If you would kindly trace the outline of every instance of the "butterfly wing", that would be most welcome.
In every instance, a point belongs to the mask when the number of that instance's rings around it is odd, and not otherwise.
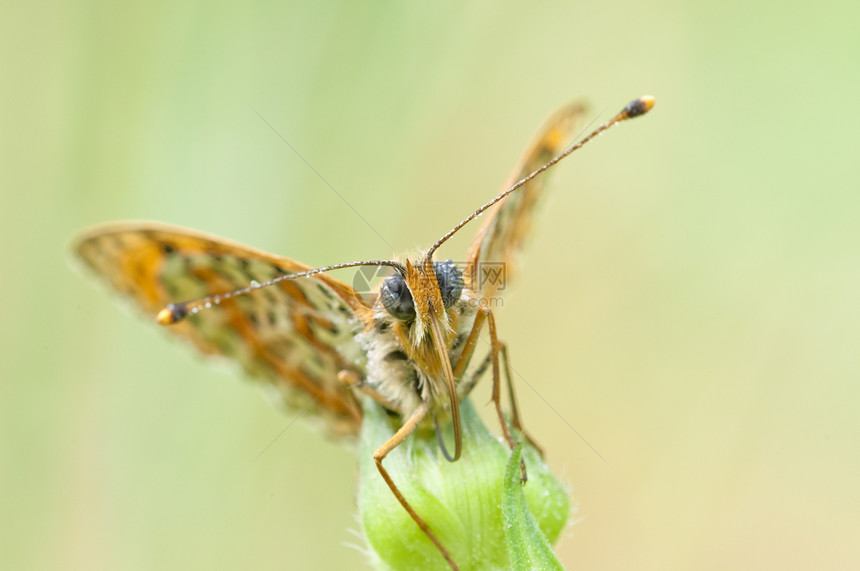
[[[354,336],[364,329],[369,304],[351,287],[324,274],[290,280],[221,302],[167,327],[171,332],[189,341],[204,354],[227,356],[240,363],[251,376],[266,380],[277,388],[288,407],[317,412],[335,434],[355,434],[361,419],[360,408],[350,390],[337,380],[338,372],[345,369],[364,377],[364,355]],[[261,283],[277,276],[312,269],[295,261],[191,230],[152,223],[126,223],[97,228],[81,236],[76,247],[77,253],[89,267],[153,318],[166,304],[196,299],[245,287],[256,281]]]
[[[486,214],[485,220],[467,254],[466,284],[471,290],[485,299],[493,296],[515,270],[516,256],[525,241],[530,228],[535,207],[541,198],[546,180],[546,173],[530,182],[492,207]],[[507,189],[557,156],[571,143],[585,117],[586,107],[580,103],[572,103],[558,110],[541,126],[503,187]]]

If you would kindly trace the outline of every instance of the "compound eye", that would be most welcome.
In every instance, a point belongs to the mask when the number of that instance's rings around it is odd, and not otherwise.
[[[439,285],[443,304],[447,308],[451,307],[460,299],[464,285],[464,281],[462,272],[454,263],[451,259],[444,261],[434,262],[434,269],[437,281]]]
[[[394,275],[385,279],[381,287],[380,296],[383,305],[388,313],[393,317],[402,321],[407,321],[415,318],[415,309],[412,296],[407,286],[403,277],[399,275]]]

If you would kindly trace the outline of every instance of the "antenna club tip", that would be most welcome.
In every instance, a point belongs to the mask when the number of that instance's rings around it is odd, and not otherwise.
[[[643,115],[652,109],[656,102],[654,97],[649,95],[645,95],[633,101],[627,105],[624,111],[627,117],[631,118]]]
[[[171,325],[180,321],[187,316],[187,308],[182,304],[170,304],[158,312],[155,320],[161,325]]]

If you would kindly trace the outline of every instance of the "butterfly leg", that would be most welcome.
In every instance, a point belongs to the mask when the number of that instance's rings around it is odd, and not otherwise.
[[[471,329],[463,347],[460,357],[454,369],[454,378],[459,379],[463,374],[474,353],[481,328],[486,320],[488,324],[491,341],[490,360],[493,367],[493,379],[492,400],[496,408],[502,428],[504,438],[512,449],[515,445],[501,407],[500,386],[500,368],[499,361],[500,343],[497,336],[495,322],[492,311],[487,308],[480,308],[477,313]],[[483,369],[475,372],[471,379],[471,385],[466,388],[468,393],[483,373]]]
[[[364,379],[353,371],[342,369],[337,375],[338,381],[347,386],[358,390],[371,398],[382,406],[389,410],[396,412],[402,415],[402,411],[401,407],[365,383]]]
[[[502,351],[502,345],[498,338],[496,328],[494,317],[490,310],[487,310],[488,323],[491,341],[491,349],[493,374],[492,397],[502,428],[504,437],[512,450],[516,444],[513,439],[501,406],[500,386],[501,382],[499,355]],[[523,483],[527,482],[527,472],[524,459],[520,459],[521,475],[521,479]],[[510,391],[509,394],[513,394],[510,379],[506,360],[506,374]]]
[[[505,440],[509,445],[512,450],[516,444],[513,439],[501,405],[500,387],[501,383],[500,365],[500,361],[499,357],[501,344],[498,339],[497,334],[495,320],[492,312],[487,309],[486,311],[491,344],[491,356],[493,376],[492,393],[492,400],[495,406],[500,422]]]
[[[460,357],[453,371],[454,378],[458,379],[462,376],[474,353],[482,326],[487,316],[488,310],[482,309],[476,313],[472,327],[463,347]]]
[[[384,458],[395,448],[401,444],[415,429],[420,422],[427,414],[431,403],[424,402],[415,410],[391,438],[374,452],[373,457],[378,470],[393,494],[415,522],[434,544],[454,571],[459,571],[459,568],[441,542],[430,529],[426,522],[419,516],[400,491],[383,465]]]
[[[455,380],[462,376],[474,353],[480,331],[485,321],[488,323],[491,348],[489,354],[467,382],[461,385],[461,394],[468,394],[487,368],[487,359],[492,364],[493,374],[492,399],[498,415],[504,438],[512,450],[516,444],[512,436],[501,405],[501,379],[499,354],[502,353],[505,363],[505,370],[509,396],[514,396],[511,380],[506,348],[498,339],[494,316],[490,308],[481,308],[477,313],[473,324],[462,351],[461,356],[454,369]],[[519,417],[516,404],[512,399],[514,426],[519,429]],[[525,464],[521,461],[522,475],[523,482],[527,480]],[[531,442],[531,438],[525,436]]]
[[[508,392],[509,400],[511,404],[511,411],[512,423],[514,427],[537,451],[543,457],[543,450],[535,441],[524,429],[521,422],[518,410],[518,406],[513,384],[508,354],[507,344],[503,340],[500,344],[500,351],[502,359],[504,363],[505,376]]]
[[[517,431],[536,449],[541,456],[544,456],[543,450],[523,427],[519,416],[517,400],[514,390],[508,354],[507,342],[500,341],[500,353],[502,361],[504,365],[505,379],[511,404],[511,410],[512,424]],[[458,386],[458,397],[461,399],[466,398],[471,392],[474,387],[486,372],[491,363],[492,355],[492,351],[489,351],[484,358],[467,379],[463,380]]]
[[[474,371],[468,378],[459,383],[458,388],[458,397],[461,399],[466,398],[471,392],[474,387],[484,374],[491,364],[492,353],[490,350]]]

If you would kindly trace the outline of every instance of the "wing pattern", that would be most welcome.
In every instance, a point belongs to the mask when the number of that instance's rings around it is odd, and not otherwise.
[[[481,263],[504,264],[503,269],[508,280],[516,269],[517,253],[521,250],[531,226],[535,207],[541,198],[548,173],[544,173],[498,203],[487,211],[485,221],[473,242],[467,255],[466,284],[475,292],[484,298],[492,297],[501,282],[484,272],[500,271],[498,267],[486,266]],[[571,142],[585,115],[585,106],[580,103],[572,103],[555,112],[540,128],[506,182],[503,191],[559,155]]]
[[[364,378],[364,355],[354,336],[364,328],[370,302],[363,299],[349,286],[326,275],[285,281],[214,305],[168,328],[173,333],[189,341],[205,354],[226,356],[239,362],[251,376],[265,380],[274,385],[288,406],[300,410],[309,409],[326,418],[325,423],[335,434],[355,434],[360,426],[361,413],[351,390],[337,380],[338,371],[349,370]],[[168,303],[181,302],[230,291],[282,275],[312,269],[300,263],[218,238],[182,228],[150,223],[112,225],[89,231],[77,244],[77,253],[96,273],[153,317]]]

